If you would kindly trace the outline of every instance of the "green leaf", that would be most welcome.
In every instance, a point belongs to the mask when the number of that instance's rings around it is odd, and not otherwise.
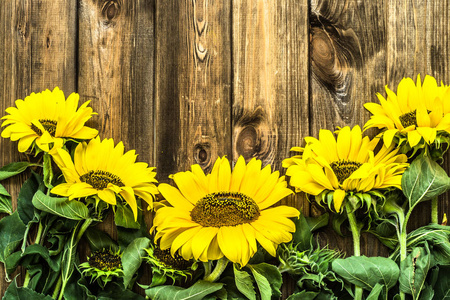
[[[41,184],[42,180],[41,176],[36,173],[32,171],[32,173],[29,179],[25,181],[25,182],[22,186],[18,196],[17,210],[22,221],[26,226],[34,217],[35,209],[32,200],[34,195],[40,188],[41,192],[44,188]]]
[[[420,294],[424,286],[428,272],[431,266],[431,257],[429,249],[427,244],[423,247],[415,247],[405,260],[400,263],[401,269],[401,274],[399,280],[400,286],[400,290],[405,293],[411,294],[414,300],[419,299]]]
[[[116,206],[116,210],[114,218],[115,222],[116,225],[122,227],[130,229],[139,229],[141,226],[139,222],[135,221],[134,215],[130,206],[128,205],[123,205],[119,204]]]
[[[449,189],[450,179],[446,174],[445,170],[427,156],[422,156],[412,162],[409,168],[404,173],[402,177],[402,189],[409,202],[411,209],[420,202],[428,200],[442,194]]]
[[[94,228],[90,228],[85,232],[85,237],[88,243],[91,250],[92,251],[97,251],[103,249],[111,249],[115,251],[118,250],[118,246],[114,240],[105,232],[101,230]]]
[[[61,277],[62,281],[61,290],[64,290],[66,285],[69,281],[72,274],[74,270],[74,264],[76,256],[76,250],[78,241],[76,239],[79,227],[81,222],[78,222],[73,230],[69,240],[65,245],[62,256],[61,265]]]
[[[265,277],[254,269],[252,266],[248,266],[250,269],[257,284],[260,293],[261,299],[262,300],[270,300],[271,298],[271,287],[269,282],[266,277]]]
[[[396,263],[392,260],[388,258],[380,257],[353,256],[345,259],[335,259],[332,263],[332,270],[348,282],[367,290],[371,291],[378,283],[385,287],[386,291],[395,285],[399,277],[399,269]]]
[[[12,203],[10,194],[7,191],[4,187],[4,186],[0,184],[0,213],[6,213],[10,215],[13,213],[12,208]]]
[[[21,173],[31,166],[39,166],[41,165],[37,164],[26,162],[15,162],[5,166],[0,169],[0,181],[11,177]]]
[[[319,293],[320,292],[316,292],[303,290],[303,291],[291,295],[285,300],[314,300]]]
[[[185,289],[180,287],[169,285],[159,286],[150,288],[145,291],[146,295],[151,299],[156,300],[200,300],[209,295],[219,290],[223,287],[223,283],[213,283],[201,280],[199,280],[193,285],[189,288]]]
[[[237,289],[250,300],[256,300],[256,295],[251,277],[247,272],[238,270],[236,266],[238,265],[234,264],[233,265],[235,277],[235,281]]]
[[[8,287],[2,299],[5,300],[31,300],[29,299],[38,300],[52,300],[53,298],[47,295],[40,294],[26,287],[17,287],[17,284],[15,279]]]
[[[278,268],[273,265],[265,263],[261,263],[256,265],[247,265],[251,270],[260,291],[261,297],[263,299],[263,294],[261,290],[262,286],[264,289],[266,281],[269,285],[270,289],[268,295],[270,300],[270,296],[277,298],[281,297],[281,291],[280,291],[282,284],[282,276]]]
[[[366,299],[367,300],[378,300],[380,295],[382,294],[383,287],[384,286],[378,283],[377,283],[372,290]]]
[[[22,257],[24,257],[28,255],[33,255],[37,254],[38,255],[46,261],[51,269],[55,272],[59,271],[60,267],[59,263],[55,262],[52,258],[49,253],[49,250],[45,247],[41,245],[37,244],[32,244],[34,245],[30,245],[27,247],[22,255]]]
[[[122,262],[124,274],[124,286],[128,287],[133,277],[136,273],[139,268],[146,253],[144,249],[150,247],[150,241],[147,237],[143,237],[135,240],[126,248],[122,255]]]
[[[82,202],[75,200],[68,200],[68,198],[51,197],[38,190],[35,194],[32,200],[33,205],[38,209],[42,211],[48,212],[55,215],[69,219],[76,220],[86,220],[89,216],[89,211],[87,207]]]
[[[450,300],[450,265],[445,265],[447,266],[439,266],[439,272],[438,279],[434,287],[434,299],[439,300]]]
[[[315,217],[306,217],[302,214],[297,218],[293,220],[296,227],[296,230],[293,235],[293,243],[298,251],[303,251],[311,248],[311,243],[314,243],[313,234],[314,231],[327,225],[329,218],[329,214],[328,213]]]
[[[5,263],[5,258],[12,254],[15,250],[20,244],[23,238],[25,233],[26,227],[22,222],[19,217],[17,211],[10,215],[5,217],[0,220],[0,261]]]
[[[112,282],[107,285],[105,289],[100,291],[97,296],[98,296],[97,300],[114,300],[118,299],[123,300],[144,300],[145,298],[133,292],[133,291],[121,288],[118,283]]]

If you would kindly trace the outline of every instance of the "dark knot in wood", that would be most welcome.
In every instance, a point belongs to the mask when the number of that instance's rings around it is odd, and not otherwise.
[[[103,1],[103,4],[101,9],[102,13],[102,14],[106,19],[110,21],[115,18],[119,16],[122,4],[122,0],[105,0],[107,1]]]
[[[206,142],[207,143],[197,143],[194,147],[194,161],[202,167],[203,170],[208,169],[211,164],[211,147],[210,143]]]
[[[310,18],[311,33],[310,40],[310,58],[314,77],[325,87],[326,87],[335,98],[343,102],[349,101],[347,95],[351,84],[352,74],[352,69],[361,67],[363,63],[360,42],[352,28],[345,28],[341,25],[328,20],[321,16],[313,13]]]
[[[259,106],[253,111],[244,112],[242,108],[235,108],[236,112],[233,114],[238,117],[234,127],[235,128],[233,136],[234,153],[236,157],[242,155],[248,163],[251,158],[255,157],[263,161],[263,165],[272,164],[274,160],[274,156],[276,151],[277,137],[277,129],[275,125],[268,120],[267,116],[263,108]]]

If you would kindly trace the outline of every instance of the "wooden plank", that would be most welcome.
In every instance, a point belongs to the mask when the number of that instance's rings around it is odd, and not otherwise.
[[[14,105],[15,99],[22,99],[31,92],[31,39],[30,34],[31,4],[28,0],[19,2],[7,1],[0,1],[0,42],[2,45],[0,48],[0,74],[2,74],[2,79],[0,83],[1,97],[0,106],[1,116],[5,115],[5,109]],[[26,155],[19,153],[17,149],[17,142],[12,142],[8,139],[0,138],[0,167],[12,162],[19,161],[27,161]],[[16,177],[1,182],[13,197],[13,209],[15,210],[17,206],[17,198],[21,185],[25,181],[25,176],[20,176],[20,178]],[[0,269],[0,294],[3,295],[9,284],[4,279],[6,275],[3,266]],[[19,276],[18,280],[21,281],[23,276]]]
[[[386,11],[386,1],[332,1],[324,0],[311,3],[310,29],[311,35],[310,53],[311,73],[311,100],[310,113],[311,135],[317,137],[321,129],[334,130],[336,126],[356,125],[363,126],[369,115],[363,107],[364,102],[376,101],[375,93],[381,91],[386,83],[386,27],[384,18]],[[321,243],[340,249],[349,255],[353,254],[351,237],[342,238],[330,229],[326,229],[321,235]],[[386,255],[387,251],[374,237],[363,234],[361,242],[361,252],[367,256],[376,255]],[[312,214],[322,213],[316,206],[312,206]]]
[[[156,100],[155,147],[159,180],[167,183],[169,174],[189,169],[190,164],[198,163],[206,172],[210,171],[217,156],[230,155],[231,151],[230,117],[231,73],[230,24],[230,4],[225,1],[197,0],[173,1],[158,1],[156,8]]]
[[[152,145],[154,121],[153,117],[154,47],[154,16],[155,2],[143,0],[133,1],[105,1],[84,0],[79,3],[79,55],[78,88],[82,102],[92,99],[91,106],[99,115],[91,119],[91,126],[98,129],[100,138],[113,138],[116,144],[120,141],[124,143],[125,151],[135,149],[138,155],[138,161],[143,161],[154,167],[154,161]],[[116,240],[117,235],[112,214],[99,227],[107,232]],[[147,225],[151,226],[151,214],[147,213],[145,217]],[[143,282],[149,283],[148,270],[143,278]],[[146,206],[144,202],[144,212]]]
[[[450,63],[448,59],[450,51],[449,38],[448,34],[450,26],[449,20],[450,10],[450,5],[448,1],[442,1],[434,0],[427,2],[426,13],[426,73],[436,78],[439,84],[441,82],[449,86],[450,82]],[[450,194],[446,193],[439,198],[438,219],[440,223],[445,212],[450,217]],[[443,166],[449,175],[450,167],[450,154],[448,151],[444,158],[444,162]]]
[[[426,71],[427,61],[427,41],[426,37],[427,27],[427,5],[425,1],[418,0],[398,1],[388,0],[387,21],[387,51],[386,55],[387,63],[387,79],[386,83],[391,90],[396,91],[398,85],[402,78],[407,77],[411,77],[415,82],[417,74],[422,74],[422,81]],[[421,203],[413,212],[408,224],[408,231],[427,224],[431,221],[429,203]],[[380,89],[380,94],[386,96],[384,89]]]
[[[233,101],[233,158],[235,162],[241,154],[248,162],[252,157],[260,158],[265,166],[270,164],[273,170],[280,170],[283,174],[281,163],[283,159],[291,156],[290,147],[299,146],[309,130],[308,101],[308,62],[305,58],[308,51],[309,36],[308,31],[308,1],[246,1],[234,0],[233,5]],[[309,215],[309,203],[303,196],[295,196],[283,201],[283,203],[299,208],[304,214]],[[284,298],[293,293],[295,283],[285,276],[282,291]]]

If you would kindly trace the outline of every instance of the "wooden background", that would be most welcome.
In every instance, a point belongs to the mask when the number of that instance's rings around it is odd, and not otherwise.
[[[448,0],[276,0],[77,0],[0,0],[0,112],[14,105],[14,101],[31,93],[58,86],[68,95],[72,92],[79,92],[82,102],[92,100],[91,105],[98,114],[89,121],[90,126],[99,129],[101,138],[112,137],[116,141],[122,140],[127,149],[136,149],[140,160],[156,167],[159,182],[168,182],[168,175],[185,169],[197,162],[208,172],[217,156],[226,155],[235,162],[240,154],[247,159],[255,157],[281,171],[281,161],[290,155],[289,148],[302,144],[303,138],[308,135],[317,136],[321,128],[333,130],[337,126],[364,124],[369,116],[362,103],[376,101],[375,92],[384,93],[384,84],[394,89],[403,77],[429,74],[450,85],[449,53],[450,47],[448,39],[450,4]],[[321,242],[351,254],[351,239],[337,236],[330,228],[320,233]],[[1,139],[0,144],[0,165],[23,159],[17,152],[17,144]],[[369,256],[388,254],[387,250],[371,236],[362,235],[362,253]],[[297,207],[306,215],[316,215],[322,212],[300,196],[283,201]],[[423,205],[411,220],[411,228],[429,223],[429,206]],[[21,184],[15,179],[7,182],[6,187],[16,197]],[[448,195],[440,200],[440,219],[443,212],[449,213]],[[283,287],[285,296],[293,289],[292,283]],[[4,293],[8,283],[1,279],[0,292]],[[112,229],[110,222],[103,227]],[[446,158],[446,171],[450,167]]]

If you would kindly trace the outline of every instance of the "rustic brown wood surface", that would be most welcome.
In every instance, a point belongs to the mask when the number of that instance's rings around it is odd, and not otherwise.
[[[92,100],[91,105],[98,114],[89,121],[89,125],[98,129],[102,138],[110,137],[123,142],[127,150],[136,149],[139,160],[157,168],[157,180],[169,183],[168,175],[187,169],[191,164],[199,163],[205,171],[210,171],[215,158],[225,155],[235,162],[240,154],[248,160],[255,156],[282,173],[281,161],[291,155],[289,148],[302,145],[304,136],[317,136],[321,128],[332,130],[337,126],[362,125],[370,118],[362,104],[376,101],[375,92],[383,93],[386,84],[393,89],[404,76],[415,77],[418,73],[434,75],[438,81],[450,84],[448,29],[449,31],[449,1],[393,0],[372,1],[302,0],[236,0],[230,1],[208,0],[88,0],[74,1],[52,0],[0,0],[0,57],[1,91],[0,112],[31,93],[58,86],[68,95],[74,91],[80,93],[81,101]],[[320,233],[321,243],[352,253],[351,238],[341,238],[329,227]],[[0,165],[28,158],[17,153],[17,144],[3,138],[0,142]],[[387,249],[371,236],[363,234],[361,253],[370,256],[387,254]],[[282,201],[298,208],[306,215],[316,215],[323,212],[300,195]],[[411,219],[411,229],[429,222],[429,206],[424,202]],[[13,208],[20,188],[27,175],[3,183],[13,196]],[[445,194],[440,201],[440,220],[444,212],[449,214],[449,196]],[[113,222],[110,218],[101,227],[116,238]],[[2,296],[8,284],[0,267],[0,292]],[[284,297],[293,291],[293,283],[289,282],[282,287]],[[447,154],[445,168],[450,171],[450,158]],[[146,221],[151,225],[151,215],[147,214]],[[149,269],[143,282],[148,283]]]

